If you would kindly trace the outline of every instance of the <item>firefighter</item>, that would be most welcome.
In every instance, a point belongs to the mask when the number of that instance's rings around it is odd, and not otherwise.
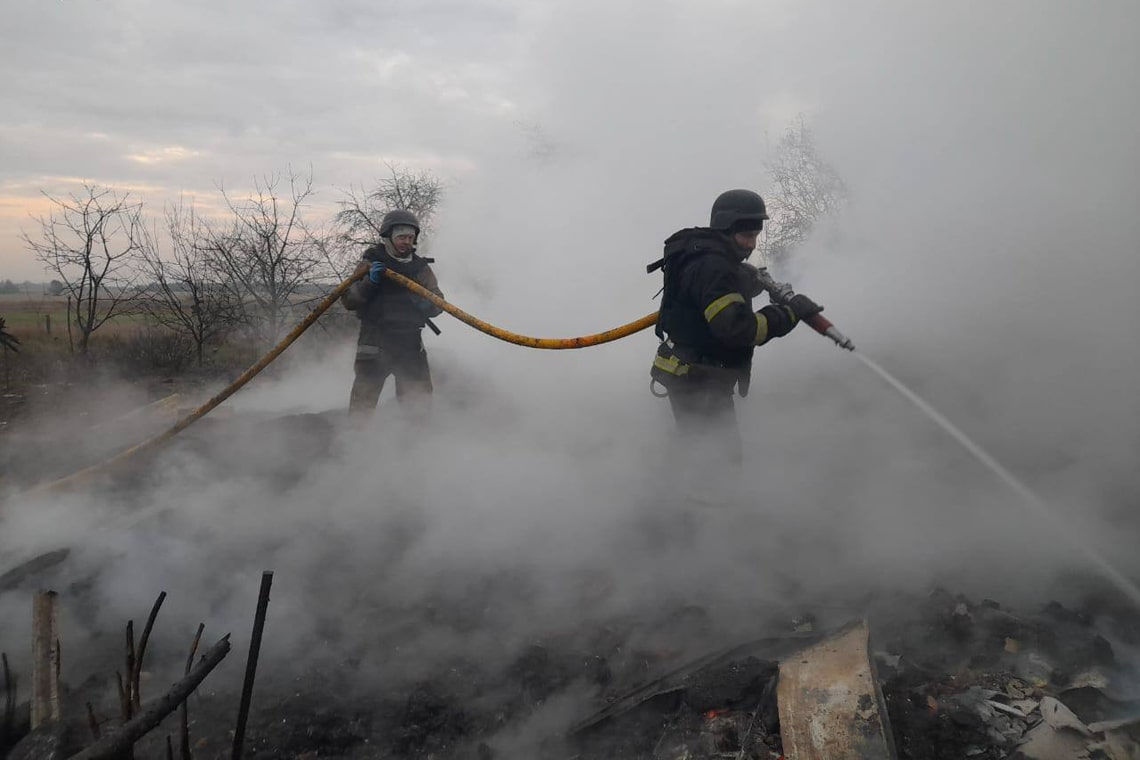
[[[756,247],[758,236],[768,216],[763,198],[751,190],[735,189],[723,193],[713,202],[709,227],[685,228],[665,240],[663,258],[647,267],[650,272],[663,268],[664,285],[656,333],[661,340],[651,371],[652,380],[665,388],[683,445],[689,449],[700,445],[705,455],[737,467],[742,461],[742,446],[734,405],[734,391],[747,396],[754,349],[788,333],[801,321],[821,312],[823,308],[803,295],[794,295],[786,305],[770,304],[754,311],[751,300],[761,292],[756,269],[744,261]]]
[[[381,242],[365,249],[356,273],[368,272],[366,276],[352,284],[342,297],[342,304],[361,319],[354,366],[355,378],[351,391],[349,405],[350,415],[368,414],[375,408],[387,377],[394,376],[398,401],[401,405],[409,403],[422,409],[433,390],[429,365],[421,334],[428,320],[442,312],[439,307],[382,275],[386,269],[408,277],[442,298],[437,279],[430,266],[432,260],[415,254],[421,229],[418,218],[407,210],[394,210],[384,215],[379,232]]]

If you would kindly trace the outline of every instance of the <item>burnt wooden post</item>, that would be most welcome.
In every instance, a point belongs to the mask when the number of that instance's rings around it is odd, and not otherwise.
[[[57,631],[56,592],[47,591],[36,594],[33,603],[33,664],[31,710],[31,726],[33,730],[45,723],[60,719],[59,690],[59,648]]]
[[[273,575],[273,571],[265,571],[263,574],[248,657],[232,751],[232,760],[240,760],[243,752],[244,734],[250,706],[261,641],[263,632]]]

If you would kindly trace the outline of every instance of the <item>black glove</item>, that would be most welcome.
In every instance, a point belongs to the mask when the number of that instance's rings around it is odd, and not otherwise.
[[[746,262],[742,262],[740,265],[742,277],[745,286],[742,291],[746,298],[754,298],[764,291],[760,278],[758,268]]]
[[[823,311],[823,307],[817,304],[803,294],[797,294],[787,301],[787,305],[795,315],[798,321],[802,321],[811,317]]]

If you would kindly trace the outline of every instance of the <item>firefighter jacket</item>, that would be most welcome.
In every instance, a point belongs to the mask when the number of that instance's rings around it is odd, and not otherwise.
[[[346,290],[341,299],[347,309],[356,313],[361,322],[358,346],[382,346],[386,336],[418,337],[427,320],[442,313],[439,307],[389,279],[383,278],[378,285],[366,277],[355,282]],[[384,244],[369,247],[363,255],[357,271],[367,271],[373,261],[381,261],[394,272],[406,276],[442,298],[443,294],[428,259],[413,255],[409,262],[401,262],[390,255]]]
[[[656,334],[663,340],[654,363],[653,377],[667,387],[692,374],[717,374],[740,381],[744,395],[755,347],[787,334],[796,324],[796,317],[789,307],[771,304],[754,312],[751,300],[761,292],[754,270],[744,263],[731,239],[718,231],[706,228],[688,228],[676,232],[665,241],[663,258],[649,267],[650,271],[663,268],[664,284]]]

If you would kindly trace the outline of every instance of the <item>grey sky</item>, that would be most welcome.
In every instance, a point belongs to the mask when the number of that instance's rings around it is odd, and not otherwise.
[[[780,18],[741,3],[713,3],[706,12],[688,4],[525,3],[502,0],[471,2],[344,2],[162,3],[68,0],[54,3],[7,2],[0,51],[6,76],[0,87],[0,267],[4,276],[35,277],[39,271],[18,242],[18,228],[43,207],[38,190],[64,191],[79,178],[134,189],[156,209],[176,191],[205,195],[219,182],[245,188],[256,175],[311,163],[325,204],[336,200],[336,188],[373,178],[386,158],[422,165],[454,178],[528,151],[529,127],[570,140],[578,153],[606,157],[630,155],[638,162],[663,165],[688,155],[704,163],[692,139],[738,143],[747,160],[732,181],[753,182],[764,109],[782,91],[760,86],[752,63],[768,56],[755,48]],[[617,164],[605,181],[617,192],[643,185],[639,167]],[[714,60],[724,64],[712,80],[702,74]],[[698,115],[678,106],[686,97],[698,102]],[[613,182],[623,168],[633,171],[623,182]],[[724,31],[738,25],[726,46]]]
[[[0,269],[16,276],[35,276],[15,236],[27,203],[40,189],[63,190],[71,177],[138,189],[142,198],[159,206],[172,192],[208,193],[217,182],[246,187],[254,175],[312,163],[318,184],[341,186],[373,177],[386,157],[445,171],[462,169],[488,131],[509,130],[516,117],[508,73],[519,38],[518,10],[508,3],[219,3],[69,2],[6,3],[2,50],[5,77],[0,92],[5,105],[0,122],[0,189],[4,218],[0,232]]]

